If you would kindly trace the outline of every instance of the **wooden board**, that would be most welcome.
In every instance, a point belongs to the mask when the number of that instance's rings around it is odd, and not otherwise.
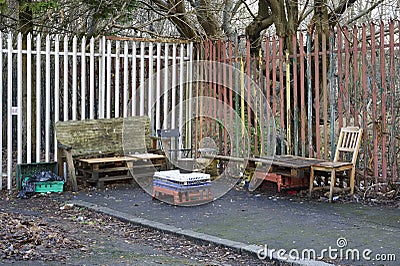
[[[61,121],[56,123],[56,133],[58,142],[67,147],[71,148],[72,156],[90,156],[115,153],[121,155],[129,152],[134,153],[136,152],[143,153],[153,148],[152,141],[150,137],[150,122],[148,117],[144,116],[136,116],[132,117],[104,119],[88,120]]]
[[[323,161],[324,160],[319,159],[287,155],[281,155],[283,156],[266,157],[252,158],[248,160],[250,160],[266,164],[270,164],[274,166],[278,166],[283,167],[298,169],[303,168],[309,168],[311,165],[316,164]]]
[[[129,154],[128,156],[133,158],[136,159],[146,160],[157,159],[162,159],[166,157],[163,155],[151,153],[145,153],[143,154]]]
[[[248,158],[247,160],[253,162],[258,162],[263,164],[267,164],[277,166],[292,168],[308,168],[312,165],[324,161],[320,159],[302,157],[298,156],[286,155],[280,155],[282,156],[266,157],[258,157]],[[226,156],[220,155],[207,155],[207,154],[201,157],[208,158],[213,159],[213,158],[221,160],[240,162],[244,162],[246,159],[237,157]]]
[[[127,157],[107,157],[103,158],[87,158],[89,159],[83,158],[77,160],[89,164],[108,163],[118,162],[135,161],[137,160],[135,158]]]
[[[224,161],[229,161],[240,162],[244,162],[245,160],[244,158],[228,156],[221,155],[217,155],[205,154],[201,156],[202,158],[211,159],[216,159]]]

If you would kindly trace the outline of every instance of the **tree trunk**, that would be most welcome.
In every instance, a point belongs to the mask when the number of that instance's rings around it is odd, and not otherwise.
[[[250,41],[251,47],[250,52],[254,55],[258,55],[259,50],[261,47],[261,37],[260,35],[263,30],[269,27],[275,23],[275,18],[276,14],[272,14],[267,0],[259,0],[258,5],[258,14],[253,20],[246,28],[245,32]]]
[[[219,24],[215,16],[216,13],[212,11],[211,5],[209,0],[200,0],[198,4],[198,6],[196,6],[196,14],[197,18],[205,33],[207,37],[220,37],[221,33]]]
[[[287,50],[292,53],[293,48],[291,44],[293,34],[296,33],[298,26],[298,4],[296,0],[287,0],[283,1],[277,0],[260,0],[258,3],[258,14],[250,24],[246,28],[246,33],[251,43],[251,53],[258,56],[258,52],[261,47],[261,32],[272,25],[275,25],[277,35],[283,38],[284,44],[283,50]]]

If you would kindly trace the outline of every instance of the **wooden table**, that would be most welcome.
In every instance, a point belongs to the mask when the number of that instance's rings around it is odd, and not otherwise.
[[[291,188],[295,188],[308,187],[311,165],[324,161],[319,159],[288,155],[278,155],[280,156],[268,157],[262,157],[250,158],[249,161],[250,167],[255,167],[256,162],[261,163],[261,167],[256,170],[253,178],[261,179],[276,183],[278,191],[280,192],[282,188],[288,189]]]
[[[311,165],[324,161],[320,159],[303,157],[290,155],[279,155],[272,157],[257,157],[248,159],[251,162],[258,162],[262,164],[271,165],[271,170],[269,171],[275,173],[298,178],[302,178],[310,172]]]
[[[214,158],[223,161],[230,161],[238,163],[247,163],[247,169],[251,169],[255,170],[253,178],[258,179],[253,183],[261,183],[261,180],[265,180],[276,183],[278,191],[282,189],[308,187],[311,165],[324,161],[319,159],[288,155],[279,155],[271,157],[255,157],[246,159],[238,157],[225,156],[221,155],[205,155],[204,158]],[[259,167],[256,167],[258,163]]]

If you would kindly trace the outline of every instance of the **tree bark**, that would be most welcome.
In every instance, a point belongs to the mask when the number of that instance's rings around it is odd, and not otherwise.
[[[274,24],[276,29],[276,34],[284,39],[284,48],[282,49],[292,51],[291,38],[296,31],[299,23],[298,18],[298,4],[297,0],[287,0],[283,1],[277,0],[259,0],[258,5],[258,14],[254,20],[246,27],[246,33],[252,45],[251,50],[251,54],[258,54],[258,52],[261,47],[261,32]]]
[[[207,37],[221,37],[221,33],[220,29],[219,24],[215,16],[216,13],[212,11],[211,4],[209,0],[200,0],[196,6],[195,11],[196,9],[196,13],[197,19],[202,27]]]

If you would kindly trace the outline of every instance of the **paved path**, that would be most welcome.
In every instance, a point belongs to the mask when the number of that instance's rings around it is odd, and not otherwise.
[[[399,265],[400,257],[400,209],[392,209],[380,207],[372,207],[353,204],[335,204],[321,203],[307,200],[303,202],[295,200],[281,199],[244,191],[232,190],[222,197],[208,204],[190,207],[177,207],[153,199],[140,188],[131,186],[113,190],[85,192],[80,193],[70,198],[88,206],[93,204],[104,207],[103,212],[115,210],[119,213],[160,223],[178,228],[184,229],[250,245],[267,246],[268,250],[275,249],[284,249],[293,255],[311,252],[315,251],[318,258],[325,248],[324,258],[339,256],[341,252],[351,258],[359,251],[360,261],[344,261],[350,265]],[[374,259],[376,255],[391,257],[393,253],[396,257],[398,262],[378,262]],[[363,251],[366,257],[371,257],[370,261],[363,259]]]

